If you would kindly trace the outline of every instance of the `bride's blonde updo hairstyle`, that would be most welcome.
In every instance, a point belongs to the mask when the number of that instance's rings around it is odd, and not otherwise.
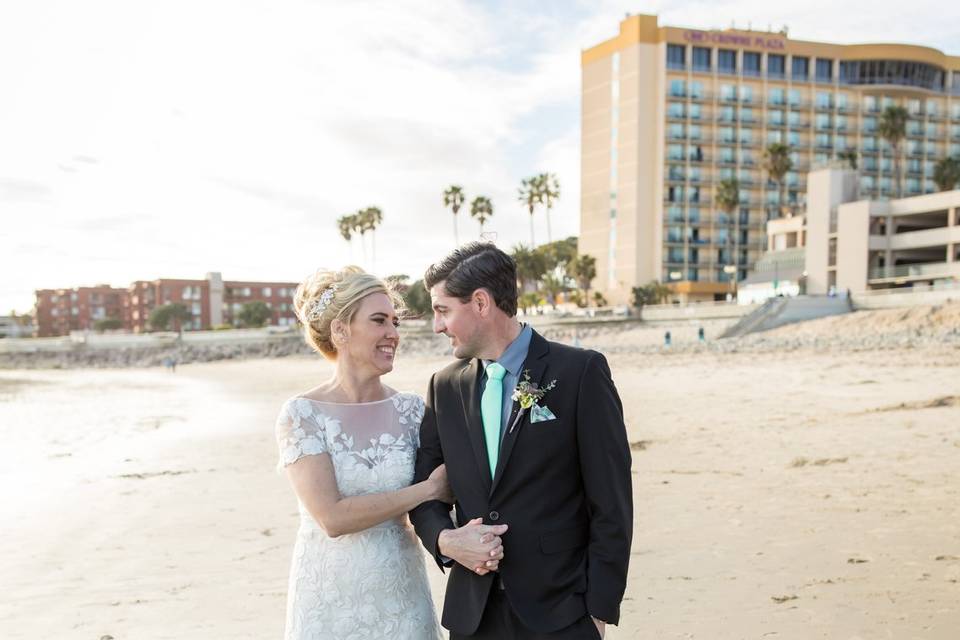
[[[304,328],[305,340],[315,350],[330,360],[336,360],[338,351],[332,335],[331,324],[338,319],[347,326],[351,323],[364,297],[376,293],[383,293],[389,297],[399,316],[402,312],[402,298],[391,285],[355,266],[348,266],[339,271],[319,270],[307,278],[298,286],[294,296],[294,305],[297,316]]]

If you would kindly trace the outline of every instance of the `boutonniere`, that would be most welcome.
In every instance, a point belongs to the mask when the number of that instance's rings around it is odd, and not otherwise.
[[[531,381],[528,370],[524,370],[523,374],[523,378],[517,385],[513,392],[512,399],[520,404],[521,409],[513,423],[510,427],[509,432],[511,433],[525,412],[533,408],[539,408],[538,403],[545,395],[549,391],[555,387],[557,380],[555,379],[541,387],[538,383]]]

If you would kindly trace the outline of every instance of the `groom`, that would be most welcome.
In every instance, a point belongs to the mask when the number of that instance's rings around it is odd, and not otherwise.
[[[425,276],[434,311],[434,331],[449,336],[457,361],[435,374],[430,381],[416,464],[415,482],[425,479],[444,462],[456,500],[454,525],[447,505],[429,501],[410,513],[418,535],[441,566],[452,566],[441,621],[454,638],[603,638],[605,623],[617,624],[626,583],[632,532],[631,460],[620,400],[603,355],[548,341],[517,319],[516,263],[505,253],[489,243],[472,243],[459,248],[428,269]]]

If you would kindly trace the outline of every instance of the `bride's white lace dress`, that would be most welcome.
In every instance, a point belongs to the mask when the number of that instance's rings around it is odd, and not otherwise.
[[[426,576],[423,553],[406,516],[357,533],[330,539],[300,502],[300,525],[295,542],[289,584],[285,640],[355,639],[432,640],[441,637]],[[305,456],[327,453],[331,456],[340,493],[344,497],[398,490],[411,484],[424,406],[423,399],[413,394],[400,393],[382,401],[352,404],[331,403],[296,397],[285,402],[276,424],[281,468]]]

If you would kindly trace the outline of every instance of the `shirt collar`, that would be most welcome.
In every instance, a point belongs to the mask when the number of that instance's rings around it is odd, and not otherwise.
[[[500,358],[495,361],[500,364],[506,369],[507,373],[514,376],[518,376],[528,353],[532,335],[532,328],[527,324],[522,324],[522,329],[517,337],[504,351]],[[488,365],[494,361],[486,360],[481,360],[485,371]]]

